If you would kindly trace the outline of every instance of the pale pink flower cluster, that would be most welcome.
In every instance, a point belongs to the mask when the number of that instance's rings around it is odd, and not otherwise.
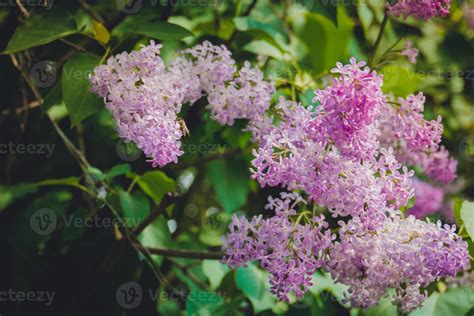
[[[156,45],[153,41],[147,46],[143,46],[139,51],[125,52],[109,58],[106,64],[96,67],[90,79],[92,83],[92,91],[103,97],[116,123],[120,137],[126,140],[135,142],[152,163],[153,167],[162,167],[171,162],[176,163],[183,152],[180,148],[180,140],[187,130],[179,116],[183,103],[193,103],[202,97],[208,97],[212,118],[221,124],[233,125],[235,119],[251,119],[257,115],[262,115],[269,106],[274,87],[271,83],[264,80],[263,75],[257,68],[252,68],[248,62],[236,73],[235,61],[231,58],[231,53],[223,46],[216,46],[207,41],[183,52],[166,67],[160,57],[160,45]]]
[[[421,180],[415,177],[412,182],[415,192],[415,204],[410,210],[409,208],[408,214],[413,215],[418,218],[425,217],[438,211],[443,207],[443,203],[445,192],[441,187],[437,187],[431,184]]]
[[[426,121],[423,116],[424,95],[410,96],[396,102],[382,93],[383,78],[352,58],[350,65],[339,65],[333,72],[340,75],[329,86],[316,92],[317,108],[305,107],[298,103],[281,98],[274,108],[275,119],[270,116],[255,120],[250,128],[259,145],[253,152],[252,175],[262,186],[280,186],[290,190],[301,190],[307,194],[308,201],[327,208],[333,217],[342,218],[336,241],[319,249],[323,254],[321,268],[331,273],[336,280],[349,286],[349,297],[353,305],[368,307],[376,304],[393,287],[396,291],[392,301],[403,311],[410,311],[421,305],[427,297],[421,289],[441,277],[454,274],[468,264],[467,244],[455,233],[455,227],[430,224],[411,216],[405,219],[399,209],[407,204],[414,194],[411,178],[414,174],[400,160],[412,166],[422,166],[427,174],[437,180],[448,182],[454,178],[454,168],[449,168],[443,172],[432,169],[431,158],[444,150],[440,146],[442,127],[440,120]],[[242,219],[235,218],[226,245],[226,260],[234,266],[255,260],[263,261],[257,255],[246,259],[238,249],[236,240],[250,234],[252,223],[245,222],[246,230],[240,230]],[[300,289],[290,288],[300,297],[308,284],[302,281]],[[286,271],[287,267],[282,263],[281,269],[262,265],[268,271]],[[277,288],[293,283],[291,279],[283,278]],[[252,244],[257,245],[263,242],[257,233],[252,239]],[[442,157],[437,164],[451,164],[449,157]],[[291,238],[283,234],[278,244],[289,245],[284,240]],[[287,291],[281,292],[272,287],[275,293],[288,295]],[[414,154],[425,159],[420,161],[413,158]],[[265,222],[272,226],[274,217]],[[258,249],[250,250],[247,243],[244,252]],[[262,129],[257,127],[262,122]]]
[[[411,216],[405,219],[395,215],[385,221],[381,227],[376,230],[367,230],[357,217],[346,223],[340,221],[339,239],[330,250],[329,258],[325,267],[332,275],[335,280],[349,286],[349,299],[353,305],[368,307],[375,304],[387,294],[387,289],[392,288],[396,290],[393,301],[402,311],[410,311],[420,306],[426,298],[425,294],[420,291],[420,287],[424,287],[443,276],[454,276],[459,271],[466,269],[470,261],[466,244],[461,237],[455,234],[455,228],[448,225],[434,224],[418,220]]]
[[[410,16],[419,19],[427,20],[434,17],[444,17],[449,14],[449,12],[451,1],[449,0],[397,0],[393,5],[387,2],[387,7],[390,14],[396,16],[396,17],[403,16],[405,19]]]
[[[193,103],[202,98],[207,98],[212,118],[222,125],[232,125],[236,119],[246,119],[257,148],[253,150],[252,176],[262,186],[279,186],[290,190],[301,190],[301,194],[283,193],[280,198],[270,198],[267,207],[275,212],[275,216],[265,219],[258,215],[250,221],[242,217],[233,216],[229,234],[224,238],[225,261],[234,268],[256,260],[270,273],[271,290],[281,299],[288,299],[291,292],[301,297],[311,284],[311,277],[319,268],[330,272],[335,280],[349,286],[349,300],[355,305],[367,307],[377,303],[392,287],[397,291],[392,300],[405,312],[420,306],[426,297],[421,289],[443,276],[454,275],[468,264],[467,244],[455,233],[455,227],[437,225],[418,220],[411,216],[405,219],[400,211],[414,195],[412,180],[414,172],[404,165],[421,167],[426,175],[437,181],[449,182],[455,178],[456,163],[440,145],[442,132],[441,118],[430,122],[423,117],[424,95],[418,94],[396,101],[382,93],[383,77],[352,57],[348,65],[338,64],[332,71],[337,76],[328,86],[315,92],[316,106],[307,107],[281,97],[276,105],[270,109],[274,84],[265,80],[261,71],[246,62],[239,70],[226,47],[205,42],[183,51],[165,67],[159,55],[160,46],[153,43],[138,50],[111,57],[106,64],[96,68],[91,80],[94,92],[103,97],[116,122],[120,137],[135,142],[156,167],[176,161],[181,154],[180,141],[186,131],[179,114],[184,103]],[[315,211],[322,208],[327,209],[331,216],[340,219],[337,234],[331,230],[324,216]],[[308,203],[314,204],[310,212]]]
[[[400,54],[404,56],[407,56],[410,63],[415,64],[416,64],[416,60],[419,53],[419,50],[416,48],[412,47],[412,43],[411,41],[407,39],[405,45],[404,49],[402,50]]]
[[[440,116],[435,120],[430,121],[425,119],[422,113],[424,109],[425,96],[421,93],[415,95],[411,95],[404,99],[399,97],[397,102],[391,100],[387,102],[380,118],[379,123],[381,134],[380,140],[382,145],[394,148],[397,159],[401,162],[410,165],[420,166],[428,176],[437,181],[448,183],[453,181],[456,176],[457,161],[453,159],[449,158],[449,153],[444,147],[440,145],[443,129]]]

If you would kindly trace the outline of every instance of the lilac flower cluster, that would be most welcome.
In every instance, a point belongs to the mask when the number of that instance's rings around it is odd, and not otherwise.
[[[381,89],[383,82],[383,77],[365,67],[365,62],[356,62],[355,58],[351,58],[349,65],[343,65],[337,62],[337,68],[332,69],[332,73],[340,74],[339,78],[335,78],[331,85],[321,90],[316,90],[313,102],[319,102],[322,114],[316,117],[314,124],[319,127],[318,131],[323,142],[334,142],[342,155],[360,159],[367,159],[373,157],[378,147],[377,139],[377,132],[374,127],[375,120],[385,102],[385,97]]]
[[[274,210],[276,215],[267,219],[262,219],[262,215],[256,216],[249,222],[245,217],[237,217],[234,213],[230,227],[230,231],[225,240],[224,247],[226,255],[225,261],[232,267],[245,266],[250,261],[259,260],[261,267],[270,273],[271,291],[282,300],[288,300],[288,293],[293,292],[300,298],[311,284],[312,276],[318,268],[323,266],[324,258],[335,237],[330,230],[321,231],[328,227],[323,215],[313,217],[304,213],[297,213],[296,206],[304,200],[296,193],[282,193],[280,198],[270,198],[266,208]]]
[[[451,0],[398,0],[393,4],[387,3],[387,7],[390,14],[397,17],[401,16],[405,19],[410,16],[419,19],[427,20],[433,17],[444,17],[449,14],[450,4]]]
[[[418,218],[424,217],[434,213],[438,211],[443,207],[443,203],[445,192],[442,188],[434,186],[415,177],[412,182],[415,191],[415,195],[416,201],[414,207],[409,210],[408,213]]]
[[[171,162],[176,163],[183,152],[180,148],[180,140],[187,131],[179,114],[184,103],[193,103],[203,96],[207,96],[212,117],[221,124],[232,125],[235,119],[242,118],[252,119],[256,114],[260,115],[268,108],[274,88],[272,84],[263,79],[263,74],[256,68],[252,68],[248,62],[236,73],[235,61],[231,58],[231,53],[223,46],[215,46],[207,41],[192,48],[185,50],[166,67],[160,57],[161,45],[157,45],[152,41],[150,45],[142,47],[139,51],[125,52],[109,58],[106,64],[96,67],[90,79],[92,83],[92,91],[104,98],[108,108],[114,117],[120,137],[136,143],[149,159],[154,167],[162,167]]]
[[[455,177],[455,165],[446,155],[436,163],[452,166],[445,171],[435,170],[431,159],[444,150],[440,145],[442,129],[441,120],[427,121],[422,115],[424,98],[421,94],[394,102],[382,93],[383,78],[352,58],[351,63],[344,66],[340,64],[332,72],[340,75],[329,86],[315,93],[318,106],[305,108],[300,104],[280,98],[272,113],[278,117],[265,116],[253,121],[254,126],[249,127],[260,147],[253,151],[252,176],[262,186],[281,186],[289,190],[302,190],[308,195],[308,201],[327,208],[333,217],[341,218],[337,241],[324,247],[324,257],[315,256],[315,260],[322,259],[318,266],[331,273],[335,280],[349,286],[349,299],[355,306],[370,307],[386,295],[389,288],[397,290],[392,300],[401,310],[408,311],[420,306],[427,297],[419,289],[444,276],[455,274],[469,263],[466,243],[454,233],[455,227],[437,225],[418,220],[413,215],[405,219],[399,208],[407,204],[414,194],[412,180],[413,172],[400,162],[421,166],[427,174],[437,180],[448,182]],[[244,264],[257,259],[273,276],[277,270],[286,276],[287,266],[282,263],[262,264],[264,256],[259,256],[259,247],[265,239],[258,235],[261,221],[273,224],[278,215],[265,220],[259,217],[250,222],[235,217],[225,244],[226,260],[231,266]],[[302,287],[295,290],[292,279],[272,277],[272,290],[281,298],[286,298],[290,288],[299,296],[308,284],[300,280]],[[291,236],[282,234],[278,242],[291,250]],[[289,222],[298,227],[299,223],[289,216]],[[318,229],[327,227],[318,223]]]
[[[446,285],[450,288],[454,288],[458,287],[465,288],[469,288],[474,290],[474,272],[469,270],[472,270],[470,269],[466,269],[466,271],[464,271],[458,275],[454,277],[448,277],[445,279]]]
[[[404,99],[399,97],[397,102],[389,100],[386,104],[379,121],[381,133],[380,141],[384,146],[394,148],[398,160],[403,163],[420,166],[428,176],[437,181],[448,183],[453,181],[456,176],[457,161],[453,159],[449,158],[449,153],[444,147],[440,145],[443,129],[440,116],[435,120],[428,121],[424,118],[422,113],[424,108],[425,96],[421,93],[415,95],[411,95]]]
[[[460,237],[455,234],[455,228],[448,225],[443,226],[416,220],[413,216],[403,219],[397,215],[384,222],[383,226],[375,230],[367,230],[357,217],[346,223],[340,222],[341,227],[339,233],[340,239],[336,242],[330,252],[326,267],[336,281],[349,285],[350,301],[355,305],[367,307],[377,303],[380,299],[386,295],[388,288],[393,288],[397,291],[393,298],[393,303],[398,304],[401,310],[408,311],[420,306],[426,297],[419,289],[443,276],[453,276],[458,271],[466,268],[470,261],[467,251],[467,245]]]
[[[162,60],[159,55],[161,46],[151,42],[151,44],[129,54],[125,52],[108,59],[106,64],[97,67],[90,79],[92,83],[92,91],[104,98],[108,108],[114,117],[120,137],[130,141],[134,141],[150,160],[154,166],[162,166],[170,162],[177,162],[178,156],[182,154],[179,141],[183,134],[178,121],[177,114],[180,110],[186,92],[179,77],[168,73]]]
[[[181,153],[180,140],[187,130],[179,114],[184,103],[193,103],[203,97],[207,98],[212,118],[222,125],[232,125],[236,119],[246,119],[253,140],[259,147],[253,150],[252,176],[262,186],[281,186],[290,191],[301,190],[303,195],[284,192],[280,198],[270,198],[267,207],[276,213],[270,219],[257,216],[250,221],[242,217],[233,216],[229,234],[224,239],[225,261],[232,267],[243,266],[256,259],[270,274],[271,290],[281,299],[288,299],[291,292],[301,297],[311,284],[311,277],[318,268],[330,272],[336,281],[346,284],[349,288],[349,300],[355,305],[367,307],[377,303],[391,287],[397,291],[392,300],[407,312],[421,305],[426,296],[419,290],[441,277],[455,274],[468,264],[467,244],[455,234],[455,228],[427,223],[410,216],[405,219],[400,210],[415,195],[412,180],[414,172],[406,166],[419,166],[432,179],[447,183],[455,178],[456,161],[449,158],[448,152],[440,145],[442,132],[441,118],[430,122],[423,117],[424,96],[420,94],[394,100],[382,92],[383,78],[353,57],[348,65],[339,64],[331,71],[337,76],[328,86],[315,92],[316,106],[305,107],[282,97],[270,108],[274,85],[264,79],[263,74],[247,62],[238,70],[227,48],[206,42],[183,51],[166,66],[159,55],[160,46],[153,43],[138,50],[111,57],[105,65],[97,67],[91,78],[94,92],[103,97],[116,122],[120,137],[135,142],[151,161],[154,167],[176,162]],[[337,234],[332,232],[324,216],[306,208],[307,202],[328,210],[332,217],[341,218]],[[421,199],[418,206],[433,208],[436,200],[431,196],[429,201]],[[415,181],[415,188],[420,196],[425,188]]]
[[[405,45],[404,49],[402,50],[400,54],[404,56],[407,56],[410,63],[415,64],[416,64],[416,59],[419,53],[419,50],[416,48],[412,47],[412,43],[411,41],[407,39]]]

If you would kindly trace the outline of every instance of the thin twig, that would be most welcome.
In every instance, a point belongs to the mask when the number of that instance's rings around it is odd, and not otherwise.
[[[29,75],[24,69],[14,54],[9,55],[11,59],[13,64],[21,74],[24,79],[32,91],[36,98],[41,104],[43,102],[42,97],[36,86],[31,79]]]
[[[19,108],[13,109],[9,109],[3,110],[0,114],[1,115],[7,116],[11,114],[20,114],[23,112],[40,106],[42,104],[38,101],[33,101],[29,103],[28,102],[27,107],[24,106]]]
[[[184,258],[195,259],[206,259],[219,260],[223,258],[223,253],[215,252],[203,252],[186,250],[176,249],[172,249],[152,247],[145,247],[151,254],[164,256]],[[144,247],[137,244],[137,248]]]
[[[376,53],[383,37],[386,26],[389,20],[389,15],[386,13],[383,18],[379,32],[376,40],[373,46],[369,55],[369,67],[372,67],[372,63],[374,62],[376,55]]]
[[[165,195],[160,203],[158,207],[157,207],[137,226],[133,232],[135,236],[137,236],[150,224],[161,214],[163,214],[168,206],[172,204],[175,200],[175,197],[170,195]]]
[[[27,18],[28,18],[30,14],[28,11],[23,5],[20,0],[16,0],[16,3],[20,10],[26,19]]]
[[[89,51],[83,47],[80,46],[72,42],[65,39],[60,39],[60,41],[66,44],[76,50],[80,52],[83,52],[91,55],[97,58],[99,57],[99,56]]]
[[[105,24],[105,21],[91,5],[84,0],[79,0],[79,1],[81,5],[94,19],[98,21],[102,24]]]

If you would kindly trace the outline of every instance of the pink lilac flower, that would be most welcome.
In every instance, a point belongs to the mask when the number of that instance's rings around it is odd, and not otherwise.
[[[232,79],[235,72],[236,71],[235,62],[232,58],[231,53],[224,45],[218,46],[212,44],[208,41],[204,41],[203,43],[197,45],[192,48],[183,51],[183,55],[190,56],[190,58],[193,63],[193,67],[187,70],[198,76],[202,90],[208,92],[213,90],[215,86],[219,86]]]
[[[349,299],[353,305],[360,306],[364,308],[377,304],[382,297],[386,296],[388,288],[393,288],[397,291],[393,298],[393,303],[398,305],[402,311],[409,311],[421,305],[426,297],[419,289],[444,276],[454,276],[457,272],[466,268],[470,261],[467,251],[467,243],[455,234],[455,228],[448,225],[441,226],[440,222],[434,224],[415,219],[413,216],[403,219],[396,215],[386,221],[383,226],[375,230],[368,230],[357,217],[346,223],[340,222],[339,238],[331,249],[325,267],[331,274],[335,280],[348,286]]]
[[[397,102],[389,100],[378,119],[378,124],[381,134],[379,139],[383,147],[390,147],[394,148],[397,159],[401,162],[409,165],[420,166],[429,177],[439,182],[448,183],[452,181],[456,178],[456,171],[457,161],[450,158],[446,149],[440,145],[443,129],[440,116],[435,120],[428,121],[422,115],[425,99],[424,94],[420,93],[416,95],[411,95],[404,99],[399,97]]]
[[[450,288],[462,287],[463,288],[470,288],[474,290],[474,272],[469,268],[462,272],[458,275],[454,277],[448,277],[444,280],[449,289]]]
[[[243,266],[254,260],[258,260],[262,268],[270,272],[270,279],[271,291],[282,300],[289,300],[289,295],[292,291],[297,297],[302,297],[312,284],[312,275],[323,265],[323,260],[335,237],[329,230],[325,230],[328,226],[323,215],[311,218],[297,217],[296,205],[304,201],[297,193],[282,193],[280,198],[269,198],[269,202],[266,208],[274,210],[276,215],[264,220],[261,215],[253,218],[250,222],[243,217],[239,218],[235,214],[229,227],[230,231],[224,239],[223,248],[225,252],[224,260],[232,267]]]
[[[211,117],[222,125],[232,125],[235,119],[251,119],[262,116],[269,107],[274,88],[273,84],[263,79],[263,74],[259,69],[251,67],[249,62],[245,62],[244,67],[240,69],[237,76],[231,81],[214,86],[212,90],[208,91],[208,99],[209,103],[208,107],[211,111]]]
[[[412,46],[412,42],[411,41],[407,39],[405,44],[405,48],[402,50],[400,54],[404,56],[407,56],[411,64],[416,64],[416,59],[419,53],[419,51],[417,48],[413,48]]]
[[[419,218],[425,217],[436,212],[442,208],[444,196],[444,191],[442,188],[436,187],[428,183],[418,179],[419,178],[413,178],[413,186],[415,191],[415,195],[416,201],[414,207],[409,210],[408,213],[409,214]]]
[[[161,45],[156,45],[153,41],[147,46],[143,46],[140,50],[129,53],[124,52],[108,59],[106,64],[96,67],[90,79],[92,83],[92,91],[104,98],[107,106],[114,118],[118,129],[119,136],[125,140],[135,142],[150,160],[153,166],[163,166],[171,162],[177,162],[177,157],[182,154],[179,140],[182,135],[176,113],[180,110],[184,92],[179,78],[167,75],[163,62],[159,56]]]
[[[324,129],[324,133],[328,140],[335,143],[341,154],[358,159],[366,159],[374,156],[378,147],[377,138],[377,131],[374,126],[374,122],[385,102],[385,97],[381,89],[384,79],[374,71],[365,66],[365,62],[356,62],[355,58],[351,58],[348,65],[337,64],[337,68],[332,69],[332,73],[339,73],[339,77],[334,79],[332,84],[324,89],[315,91],[315,97],[313,102],[319,102],[321,114],[316,119],[316,124]]]
[[[181,126],[182,121],[178,116],[183,103],[193,103],[203,96],[208,97],[212,118],[222,124],[232,124],[235,119],[243,118],[258,121],[269,107],[274,87],[270,82],[264,80],[262,73],[248,63],[234,76],[236,68],[230,52],[223,46],[215,46],[206,41],[182,52],[166,67],[160,57],[160,46],[151,41],[150,45],[142,47],[139,51],[125,52],[109,58],[106,64],[96,67],[91,77],[92,91],[104,98],[108,108],[114,117],[120,138],[135,142],[150,160],[153,167],[162,167],[171,162],[176,163],[183,152],[180,148],[180,140],[187,131]]]
[[[222,124],[233,124],[236,119],[247,119],[252,138],[259,147],[253,151],[252,176],[262,186],[281,186],[291,190],[303,190],[307,198],[293,192],[281,194],[280,198],[270,198],[266,208],[275,211],[275,216],[265,219],[260,215],[249,221],[242,217],[233,216],[229,234],[224,239],[225,260],[231,267],[244,266],[256,259],[270,274],[271,291],[281,299],[287,300],[291,292],[300,298],[311,284],[313,274],[319,269],[329,271],[337,281],[348,285],[351,303],[365,308],[376,303],[393,287],[396,291],[392,301],[403,310],[409,311],[422,304],[426,296],[420,290],[431,282],[465,268],[469,260],[466,243],[454,233],[455,228],[422,222],[412,216],[402,220],[399,208],[406,205],[414,193],[411,177],[414,173],[401,163],[421,166],[427,175],[436,180],[448,182],[455,178],[456,163],[440,145],[442,130],[441,120],[428,121],[423,118],[424,95],[420,94],[395,101],[385,98],[381,90],[382,77],[352,58],[350,65],[339,64],[332,72],[340,74],[329,87],[316,91],[315,101],[320,104],[315,109],[281,98],[269,114],[269,108],[274,85],[264,79],[262,72],[246,63],[238,72],[229,51],[224,47],[205,42],[183,52],[166,67],[159,56],[160,46],[152,43],[138,50],[109,58],[106,64],[96,68],[91,78],[92,90],[104,99],[115,120],[120,137],[135,142],[156,167],[176,161],[181,154],[180,141],[185,132],[178,115],[183,103],[192,103],[207,96],[212,118]],[[337,242],[323,215],[315,216],[300,205],[307,201],[325,207],[333,217],[342,218]]]
[[[433,17],[444,17],[449,14],[450,4],[450,0],[399,0],[393,4],[387,3],[388,12],[392,15],[397,17],[401,16],[405,19],[410,16],[419,19],[427,20]]]

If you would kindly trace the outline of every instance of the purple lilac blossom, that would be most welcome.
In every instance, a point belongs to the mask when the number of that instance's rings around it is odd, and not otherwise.
[[[388,12],[389,14],[397,17],[401,16],[405,19],[410,16],[419,19],[427,20],[434,17],[444,17],[449,14],[450,5],[451,1],[449,0],[399,0],[393,4],[387,3]]]
[[[419,50],[416,48],[412,47],[412,43],[411,41],[407,39],[405,45],[404,49],[402,50],[400,54],[404,56],[407,56],[410,63],[415,64],[416,64],[416,59],[419,53]]]
[[[413,208],[409,209],[408,214],[415,216],[416,218],[420,218],[425,217],[438,211],[442,208],[443,204],[444,195],[445,193],[443,189],[432,185],[417,178],[414,178],[412,181],[415,192],[415,204]]]

